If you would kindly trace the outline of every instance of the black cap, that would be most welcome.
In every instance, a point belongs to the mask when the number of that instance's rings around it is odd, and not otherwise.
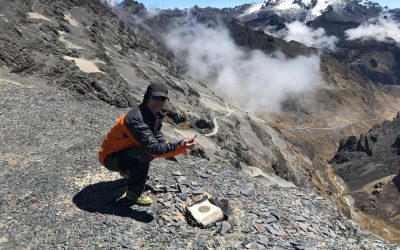
[[[168,89],[166,85],[161,83],[155,82],[151,82],[151,83],[147,88],[146,94],[147,92],[153,96],[160,96],[168,98]]]

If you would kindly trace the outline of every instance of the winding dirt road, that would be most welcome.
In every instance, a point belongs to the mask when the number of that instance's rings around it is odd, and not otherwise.
[[[230,116],[234,111],[234,109],[231,109],[227,103],[225,103],[226,108],[228,112],[227,113],[227,114],[221,116],[215,117],[213,118],[214,128],[212,132],[204,135],[204,136],[209,137],[214,135],[218,133],[219,127],[217,119],[224,118]]]

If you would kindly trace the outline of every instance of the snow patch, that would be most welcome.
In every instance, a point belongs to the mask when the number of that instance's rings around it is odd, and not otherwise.
[[[258,3],[256,4],[252,4],[249,8],[244,11],[243,15],[248,15],[257,11],[260,10],[263,5],[262,3]]]

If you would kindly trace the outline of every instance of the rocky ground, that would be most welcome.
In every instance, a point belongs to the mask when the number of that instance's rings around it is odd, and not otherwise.
[[[397,249],[398,245],[389,244],[354,225],[339,212],[333,203],[317,196],[309,190],[294,187],[284,188],[277,185],[266,186],[255,178],[251,178],[229,165],[212,163],[204,159],[191,157],[179,157],[179,164],[158,159],[152,163],[148,188],[158,188],[160,192],[150,194],[156,201],[153,206],[146,208],[132,206],[125,200],[118,200],[124,190],[125,180],[116,173],[112,173],[99,166],[97,159],[97,151],[104,133],[123,109],[118,109],[98,101],[78,101],[69,92],[36,83],[34,78],[19,79],[15,75],[13,80],[1,80],[0,88],[1,102],[1,127],[0,168],[1,181],[0,246],[4,249],[29,248],[115,248],[142,249],[157,248],[174,249],[239,248],[254,249],[268,247],[274,249],[356,249]],[[184,205],[199,199],[204,192],[211,194],[215,202],[226,205],[227,220],[206,230],[188,224],[183,211]]]

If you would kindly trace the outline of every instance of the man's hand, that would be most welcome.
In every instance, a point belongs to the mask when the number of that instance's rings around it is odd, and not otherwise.
[[[187,149],[192,150],[194,146],[198,144],[196,140],[194,139],[196,138],[192,138],[190,139],[185,139],[182,141],[182,145]]]

